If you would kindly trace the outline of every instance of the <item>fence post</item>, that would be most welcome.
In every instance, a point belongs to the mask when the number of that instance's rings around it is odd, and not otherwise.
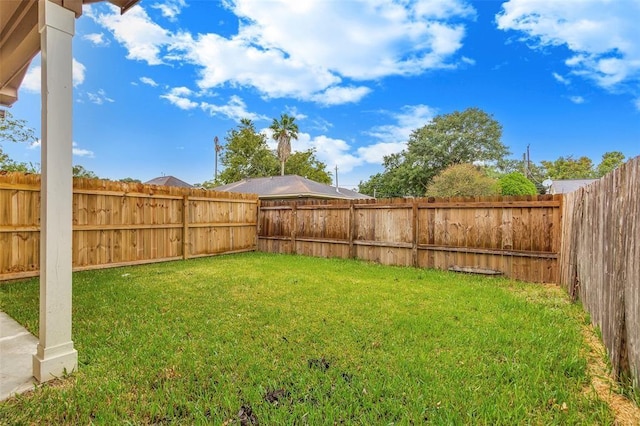
[[[418,228],[419,224],[418,219],[418,202],[415,198],[412,203],[412,259],[414,267],[418,267]]]
[[[349,221],[349,257],[354,258],[356,257],[354,241],[355,237],[355,213],[354,200],[350,200]]]
[[[188,195],[183,195],[183,234],[182,243],[183,259],[187,259],[189,257],[188,248],[189,231],[188,218],[188,210],[189,206]]]
[[[255,241],[255,245],[254,249],[255,251],[259,251],[259,238],[261,230],[261,200],[258,198],[256,205],[256,220]]]
[[[294,201],[292,204],[291,230],[290,235],[291,233],[291,243],[292,247],[291,250],[292,254],[297,254],[296,243],[297,218],[297,203]]]

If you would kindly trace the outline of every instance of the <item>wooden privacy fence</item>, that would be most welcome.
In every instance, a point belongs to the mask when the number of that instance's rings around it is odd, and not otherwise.
[[[100,180],[74,179],[73,210],[73,270],[80,270],[155,262],[235,252],[256,250],[257,197],[253,195],[209,191],[197,189],[131,184]],[[9,173],[0,176],[0,281],[38,275],[39,265],[40,176]]]
[[[557,282],[557,260],[560,247],[560,232],[562,195],[551,196],[430,199],[416,199],[309,201],[262,201],[258,217],[258,250],[277,253],[295,253],[313,256],[363,259],[385,264],[444,269],[457,268],[500,272],[509,277],[536,282]]]
[[[635,386],[640,386],[640,190],[640,157],[636,157],[610,174],[588,186],[566,195],[566,213],[563,220],[563,231],[560,267],[560,283],[573,297],[581,300],[585,309],[590,313],[592,322],[601,328],[603,340],[608,352],[614,372],[618,377],[631,377]]]

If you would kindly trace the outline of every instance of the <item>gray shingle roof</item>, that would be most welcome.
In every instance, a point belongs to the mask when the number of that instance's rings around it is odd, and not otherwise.
[[[249,178],[236,182],[213,188],[217,191],[248,193],[256,194],[262,199],[302,198],[337,199],[366,199],[371,197],[359,193],[345,188],[338,188],[320,183],[295,175],[287,175],[283,176],[278,176],[259,178]]]
[[[573,179],[569,180],[553,180],[550,189],[550,194],[559,194],[572,192],[597,180],[598,179]]]
[[[143,183],[148,184],[163,186],[167,186],[182,187],[192,188],[193,186],[188,183],[181,180],[172,176],[160,176],[162,177],[157,177],[146,182]]]

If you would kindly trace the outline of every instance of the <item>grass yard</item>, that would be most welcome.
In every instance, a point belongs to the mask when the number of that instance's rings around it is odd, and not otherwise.
[[[591,393],[581,328],[588,319],[579,306],[571,304],[560,288],[437,271],[383,266],[355,261],[252,253],[159,264],[74,273],[74,341],[79,354],[80,370],[70,378],[0,403],[0,424],[208,424],[241,425],[326,424],[398,425],[421,424],[613,424],[610,408]],[[37,334],[38,282],[32,280],[0,285],[0,308]]]

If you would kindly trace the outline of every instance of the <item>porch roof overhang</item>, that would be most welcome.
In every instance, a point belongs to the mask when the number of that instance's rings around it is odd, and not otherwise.
[[[40,50],[40,38],[38,24],[38,0],[0,0],[0,106],[10,106],[18,99],[18,90],[24,78],[32,60]],[[101,0],[48,0],[74,12],[77,19],[82,13],[82,5],[103,1]],[[122,14],[140,0],[107,0],[111,3],[119,7]]]

